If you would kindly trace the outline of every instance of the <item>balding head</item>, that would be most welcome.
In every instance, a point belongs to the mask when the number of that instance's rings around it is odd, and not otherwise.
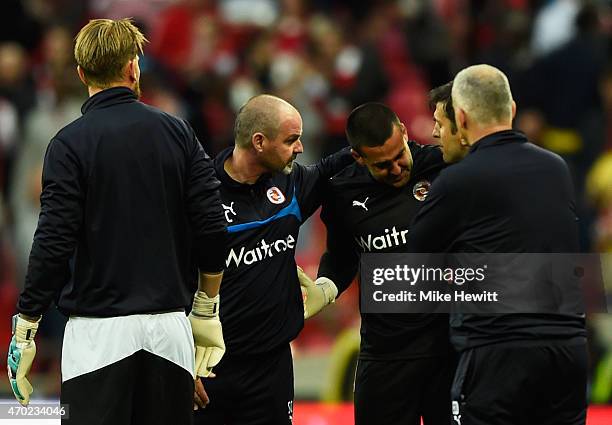
[[[454,79],[452,91],[452,101],[456,110],[460,109],[464,111],[468,119],[480,127],[503,125],[511,125],[513,117],[513,100],[508,80],[504,73],[492,66],[482,64],[468,67],[458,73]]]
[[[289,114],[299,114],[297,110],[290,104],[282,99],[271,95],[263,94],[252,97],[239,109],[236,119],[234,129],[235,143],[237,147],[245,148],[250,146],[254,134],[261,133],[269,139],[275,139],[280,129],[280,125],[285,117]]]

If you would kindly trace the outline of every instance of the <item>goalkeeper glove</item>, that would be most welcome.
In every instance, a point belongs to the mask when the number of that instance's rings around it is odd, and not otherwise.
[[[327,305],[334,302],[336,297],[338,294],[338,290],[333,281],[325,277],[320,277],[313,281],[298,265],[298,275],[304,300],[304,318],[307,319],[315,315]]]
[[[211,298],[203,291],[197,291],[194,298],[193,307],[189,317],[194,338],[195,348],[195,370],[196,376],[207,377],[211,374],[212,368],[218,364],[225,352],[225,346],[223,338],[222,327],[219,318],[219,295]]]
[[[17,314],[13,318],[13,335],[10,343],[7,362],[7,366],[9,381],[15,397],[22,405],[27,406],[30,399],[30,394],[34,391],[26,376],[29,372],[36,353],[36,346],[34,340],[40,318],[35,323],[24,319]]]

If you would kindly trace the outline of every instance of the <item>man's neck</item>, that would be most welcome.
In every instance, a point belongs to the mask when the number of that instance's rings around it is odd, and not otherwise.
[[[237,147],[235,147],[231,155],[224,161],[224,169],[229,176],[234,180],[240,183],[247,184],[254,184],[259,178],[263,174],[267,171],[258,162],[254,154],[250,150]]]
[[[133,85],[125,82],[119,82],[117,83],[113,83],[108,86],[109,87],[102,88],[98,87],[88,86],[89,97],[91,97],[100,92],[110,88],[121,87],[125,87],[131,90],[134,90]]]
[[[480,128],[476,128],[467,134],[467,139],[470,146],[474,145],[476,143],[485,137],[491,134],[502,131],[508,130],[512,130],[512,126],[505,124],[499,124],[501,125],[496,125]]]

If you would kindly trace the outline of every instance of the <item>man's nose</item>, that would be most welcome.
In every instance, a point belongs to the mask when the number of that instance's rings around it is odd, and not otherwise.
[[[399,161],[393,161],[392,165],[391,166],[390,173],[393,175],[397,175],[401,174],[402,170],[402,168]]]
[[[294,154],[298,154],[303,153],[303,146],[301,141],[299,140],[298,140],[295,145],[294,150],[293,149]]]

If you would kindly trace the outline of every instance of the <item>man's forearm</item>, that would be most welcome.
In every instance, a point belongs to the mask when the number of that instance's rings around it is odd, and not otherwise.
[[[214,273],[204,272],[200,272],[199,286],[198,290],[206,293],[208,297],[214,297],[218,295],[223,275],[223,271]]]
[[[19,297],[17,304],[17,311],[22,315],[29,317],[39,317],[44,313],[57,297],[63,286],[68,279],[67,271],[68,269],[68,259],[62,258],[62,254],[47,246],[42,247],[36,240],[33,245],[28,266],[28,271],[25,278],[25,286]]]
[[[320,260],[317,277],[325,277],[333,281],[337,287],[340,294],[343,292],[350,286],[356,275],[358,270],[358,263],[359,257],[355,255],[350,251],[346,250],[343,255],[337,255],[329,251],[324,252]]]
[[[214,297],[219,293],[219,289],[223,274],[226,256],[228,251],[227,232],[224,228],[222,231],[204,234],[197,239],[194,249],[195,260],[199,270],[199,281],[198,290],[204,292],[210,297]],[[215,247],[212,251],[209,247]]]

